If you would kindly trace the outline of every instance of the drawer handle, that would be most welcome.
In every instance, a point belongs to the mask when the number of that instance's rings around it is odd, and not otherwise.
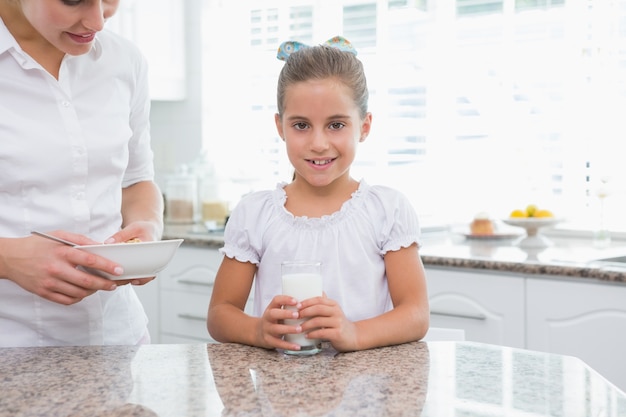
[[[431,311],[430,315],[444,316],[448,317],[459,318],[477,320],[483,321],[487,319],[487,317],[483,315],[460,314],[455,313],[451,313],[439,311]]]
[[[212,287],[214,283],[210,282],[202,281],[198,281],[183,279],[181,279],[176,282],[183,284],[198,285]]]
[[[183,313],[177,315],[179,318],[191,320],[200,321],[206,322],[207,318],[202,316],[195,315]]]

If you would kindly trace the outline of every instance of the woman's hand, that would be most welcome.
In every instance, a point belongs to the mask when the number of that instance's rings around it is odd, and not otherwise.
[[[161,230],[158,225],[150,221],[136,221],[125,227],[121,230],[105,240],[104,244],[123,243],[135,239],[144,242],[161,240]],[[136,285],[143,285],[155,279],[155,275],[154,277],[138,278],[115,281],[118,286],[129,284]]]
[[[316,297],[305,300],[300,303],[299,317],[304,319],[309,318],[301,325],[303,332],[310,331],[306,337],[312,339],[321,339],[329,341],[336,351],[350,351],[359,350],[357,327],[354,322],[349,321],[346,317],[342,309],[337,302],[325,297]]]
[[[161,239],[161,232],[158,226],[154,222],[148,221],[138,221],[131,223],[104,241],[105,244],[120,243],[128,242],[133,239],[137,239],[143,242],[153,241],[157,241]]]
[[[105,240],[105,243],[118,243],[125,242],[131,239],[136,238],[146,241],[153,241],[160,240],[163,233],[163,197],[157,185],[152,181],[142,181],[122,189],[122,229],[109,238]]]
[[[36,236],[2,239],[0,246],[2,255],[0,259],[0,276],[11,280],[26,290],[48,300],[61,304],[70,305],[78,302],[99,290],[113,290],[118,286],[117,282],[90,274],[76,267],[81,266],[102,270],[114,275],[120,275],[123,271],[119,265],[102,257],[59,243]],[[96,244],[100,243],[82,235],[61,231],[56,231],[49,233],[79,245]]]
[[[273,298],[266,308],[258,324],[257,333],[258,346],[269,348],[275,348],[289,350],[300,350],[300,345],[288,342],[283,339],[283,335],[291,333],[300,333],[302,330],[301,326],[290,326],[283,323],[284,319],[299,319],[299,314],[297,310],[300,306],[298,302],[294,298],[284,295],[278,295]],[[296,310],[285,309],[283,306],[293,306]]]

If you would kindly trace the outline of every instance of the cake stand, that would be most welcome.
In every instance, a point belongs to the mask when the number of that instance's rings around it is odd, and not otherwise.
[[[524,228],[526,231],[526,236],[517,242],[518,245],[523,248],[544,248],[554,245],[551,241],[540,233],[541,228],[551,227],[562,221],[560,219],[549,217],[543,218],[511,218],[503,219],[503,222],[512,226]]]

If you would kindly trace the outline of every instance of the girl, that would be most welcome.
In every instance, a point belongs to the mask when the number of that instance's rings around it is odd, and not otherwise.
[[[135,344],[149,341],[146,315],[131,286],[87,273],[79,266],[86,266],[116,275],[122,274],[121,267],[106,259],[29,234],[31,230],[52,231],[57,236],[79,244],[122,242],[135,237],[148,242],[161,237],[163,204],[160,191],[154,182],[153,155],[150,146],[149,123],[150,100],[148,94],[146,61],[135,46],[118,36],[102,30],[106,20],[116,12],[120,0],[0,0],[0,201],[0,346],[21,346]],[[133,280],[133,284],[144,284],[153,278]]]
[[[286,146],[287,153],[295,172],[292,182],[278,185],[275,190],[256,192],[242,199],[233,212],[226,227],[222,252],[225,256],[217,274],[208,313],[207,327],[212,337],[220,342],[235,342],[267,348],[298,350],[300,346],[283,340],[284,334],[307,333],[307,338],[328,340],[337,351],[352,351],[418,340],[425,336],[429,323],[429,310],[424,269],[418,253],[419,226],[415,212],[405,197],[396,191],[384,186],[371,186],[350,176],[350,168],[359,142],[364,141],[370,132],[372,117],[367,108],[368,92],[363,67],[349,43],[344,38],[335,38],[325,45],[295,48],[293,43],[284,43],[278,53],[287,59],[278,79],[276,127]],[[313,258],[322,262],[324,297],[296,300],[281,294],[281,261]],[[244,307],[254,281],[254,316],[245,315]],[[308,319],[300,326],[287,326],[282,320],[294,318]],[[296,312],[281,307],[296,306]]]

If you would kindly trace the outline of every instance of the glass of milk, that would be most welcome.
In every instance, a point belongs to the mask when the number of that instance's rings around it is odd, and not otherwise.
[[[310,298],[323,295],[321,271],[321,262],[317,261],[286,261],[281,264],[283,294],[288,295],[300,301]],[[304,332],[299,334],[285,334],[285,340],[301,345],[301,350],[297,351],[285,350],[285,353],[296,355],[312,355],[321,351],[321,340],[317,339],[307,339]],[[304,319],[285,319],[284,323],[291,326],[297,326],[306,320]],[[296,310],[295,306],[285,306],[285,309]]]

